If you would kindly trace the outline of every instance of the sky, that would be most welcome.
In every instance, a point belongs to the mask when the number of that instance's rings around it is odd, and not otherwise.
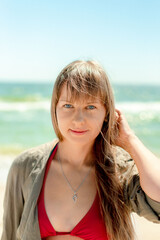
[[[96,60],[104,67],[109,77],[112,82],[121,84],[125,83],[138,84],[160,84],[160,13],[159,15],[160,4],[160,0],[80,0],[23,0],[0,0],[0,81],[41,82],[47,82],[52,81],[67,64],[77,59],[88,60]]]

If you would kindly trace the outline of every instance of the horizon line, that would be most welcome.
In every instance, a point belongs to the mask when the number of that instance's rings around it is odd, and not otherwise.
[[[47,80],[43,79],[39,80],[40,79],[24,79],[20,80],[12,79],[0,79],[0,84],[8,84],[6,83],[11,84],[51,84],[55,82],[55,80],[49,79],[45,79]],[[132,82],[120,81],[122,82],[114,81],[110,81],[111,85],[113,84],[114,86],[114,84],[119,85],[133,85],[131,86],[137,85],[139,86],[143,85],[150,86],[160,86],[160,82]]]

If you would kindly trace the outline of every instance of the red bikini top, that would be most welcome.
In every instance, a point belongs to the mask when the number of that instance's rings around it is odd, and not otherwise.
[[[48,160],[45,172],[42,189],[41,190],[38,201],[38,218],[41,237],[43,239],[50,236],[63,235],[67,234],[81,238],[87,240],[109,240],[108,236],[107,235],[104,221],[100,213],[99,198],[97,193],[93,203],[91,207],[84,217],[83,217],[77,225],[73,228],[71,232],[56,232],[53,227],[48,217],[45,209],[44,198],[44,188],[47,175],[51,162],[52,161],[57,149],[58,145],[59,144],[57,144],[52,151]]]

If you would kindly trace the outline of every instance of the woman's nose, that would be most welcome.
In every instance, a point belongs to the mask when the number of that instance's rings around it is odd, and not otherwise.
[[[80,108],[78,111],[77,109],[74,115],[73,121],[78,122],[83,122],[84,120],[84,114],[82,110]]]

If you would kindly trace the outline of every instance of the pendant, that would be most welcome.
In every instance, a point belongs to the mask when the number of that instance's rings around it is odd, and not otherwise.
[[[72,198],[74,202],[76,202],[78,197],[77,198],[77,193],[74,193],[73,197]]]

